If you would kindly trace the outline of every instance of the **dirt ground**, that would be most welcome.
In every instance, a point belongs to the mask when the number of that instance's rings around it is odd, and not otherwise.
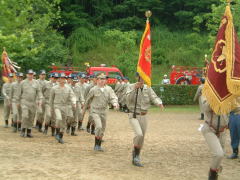
[[[109,112],[108,116],[106,133],[104,139],[105,141],[103,145],[105,152],[93,152],[94,136],[82,131],[78,133],[78,137],[72,137],[68,135],[64,135],[65,144],[59,144],[53,137],[33,131],[34,138],[21,138],[19,134],[13,133],[11,128],[3,128],[2,111],[2,107],[0,111],[1,116],[0,133],[0,179],[47,179],[51,180],[58,179],[69,179],[73,180],[78,179],[87,180],[112,179],[116,180],[120,179],[153,180],[202,180],[207,179],[207,177],[211,156],[207,146],[201,134],[197,129],[202,121],[197,120],[199,114],[195,112],[159,112],[153,111],[148,114],[148,128],[144,147],[141,156],[144,167],[142,168],[132,166],[131,161],[132,141],[133,133],[128,120],[127,114],[113,111]],[[240,164],[239,160],[229,160],[225,158],[223,161],[223,171],[220,175],[220,180],[240,180]],[[231,152],[228,134],[226,145],[226,153],[228,156]]]

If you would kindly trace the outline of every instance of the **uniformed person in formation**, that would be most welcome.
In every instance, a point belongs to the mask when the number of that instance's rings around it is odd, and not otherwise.
[[[227,127],[228,123],[228,119],[227,115],[222,115],[220,116],[216,115],[210,107],[205,97],[203,97],[203,108],[205,115],[205,122],[201,130],[202,133],[205,139],[212,154],[212,161],[210,165],[209,176],[209,180],[217,180],[218,178],[218,172],[220,172],[222,168],[221,166],[221,162],[224,157],[224,153],[225,135],[225,131]]]
[[[41,131],[42,133],[42,126],[44,119],[45,109],[45,105],[46,101],[45,98],[43,98],[41,106],[38,106],[37,109],[36,119],[37,127],[40,133]],[[42,92],[42,94],[45,90],[46,83],[49,82],[46,79],[46,72],[45,70],[41,70],[39,74],[39,79],[37,80],[40,86],[40,88]]]
[[[203,102],[202,90],[204,86],[205,80],[204,78],[201,78],[201,85],[199,85],[199,86],[196,93],[194,97],[194,100],[195,102],[198,98],[199,105],[201,116],[199,119],[200,120],[204,120],[204,116],[203,105],[202,100]]]
[[[58,141],[58,142],[63,144],[64,142],[62,138],[66,127],[66,123],[68,111],[69,110],[68,106],[68,102],[71,101],[73,108],[76,108],[76,99],[72,90],[68,85],[65,85],[66,81],[65,80],[65,74],[61,72],[59,80],[59,84],[53,87],[50,92],[50,97],[49,101],[51,109],[53,109],[55,114],[56,120],[56,125],[57,131],[56,138]]]
[[[8,127],[9,119],[9,118],[11,111],[11,104],[10,93],[11,87],[13,80],[13,75],[14,74],[10,73],[8,75],[8,82],[4,83],[2,89],[2,94],[4,98],[4,114],[3,114],[5,122],[5,127]]]
[[[45,112],[44,119],[45,123],[44,134],[47,134],[48,130],[48,127],[51,126],[52,136],[56,135],[55,134],[55,131],[56,125],[54,112],[52,110],[49,103],[50,93],[51,89],[56,85],[57,79],[59,77],[58,73],[52,73],[51,75],[50,73],[49,80],[51,80],[47,82],[43,91],[43,95],[45,100]]]
[[[97,85],[97,80],[96,75],[92,74],[94,75],[91,75],[89,76],[90,80],[90,82],[86,88],[85,91],[84,98],[86,99],[87,96],[90,91],[93,87]],[[91,133],[93,136],[95,133],[95,126],[94,119],[93,121],[91,110],[89,113],[87,126],[86,128],[88,133]],[[88,108],[87,106],[86,108]]]
[[[95,124],[95,141],[94,150],[99,151],[103,151],[102,146],[101,148],[102,138],[103,138],[106,126],[106,114],[108,110],[108,104],[110,103],[116,108],[118,108],[118,100],[112,88],[111,87],[106,85],[107,77],[103,74],[99,74],[97,78],[97,85],[92,88],[87,96],[84,106],[84,111],[90,104],[90,112]]]
[[[13,132],[16,132],[21,129],[21,120],[22,112],[20,106],[19,101],[17,101],[18,97],[18,92],[20,89],[20,85],[23,79],[23,73],[19,72],[17,74],[16,72],[17,80],[17,81],[12,83],[10,94],[10,97],[12,105],[12,109],[13,123]]]
[[[36,102],[40,103],[38,105],[40,106],[42,102],[43,96],[38,82],[34,79],[33,78],[33,70],[29,69],[27,73],[27,78],[21,82],[18,94],[17,101],[20,102],[21,106],[22,114],[22,125],[21,136],[24,137],[25,137],[25,133],[27,129],[27,137],[32,137],[31,130],[33,126],[34,118],[36,111],[36,105],[37,107]]]
[[[82,73],[78,75],[79,81],[79,83],[77,84],[80,88],[83,96],[83,100],[85,100],[85,95],[84,97],[86,90],[87,86],[88,88],[88,83],[87,85],[86,80],[87,76],[84,74]],[[82,126],[83,118],[82,111],[79,112],[78,123],[78,130],[84,130],[84,128]]]
[[[72,78],[72,82],[71,87],[75,95],[76,99],[76,109],[73,109],[73,118],[69,119],[71,121],[69,122],[68,122],[71,128],[71,135],[73,136],[77,136],[77,134],[75,132],[77,125],[79,117],[80,119],[83,103],[84,105],[84,100],[83,93],[81,87],[77,85],[78,81],[79,81],[77,77],[76,76]]]
[[[138,79],[139,77],[139,82],[129,85],[129,87],[126,93],[127,108],[128,107],[130,112],[129,115],[129,120],[135,134],[135,136],[133,140],[134,148],[133,146],[132,161],[133,165],[141,167],[142,166],[143,166],[140,161],[140,152],[143,146],[144,139],[147,127],[147,122],[146,115],[151,104],[152,103],[153,103],[158,106],[162,109],[164,108],[162,101],[155,93],[152,88],[145,85],[143,80],[140,78],[138,72],[137,75]],[[137,95],[138,93],[137,98],[136,110],[135,111],[136,93]],[[136,117],[134,117],[134,112],[136,112]]]

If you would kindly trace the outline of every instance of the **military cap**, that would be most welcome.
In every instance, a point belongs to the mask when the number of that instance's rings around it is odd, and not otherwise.
[[[96,77],[99,79],[106,79],[108,77],[103,73],[102,73]]]
[[[59,78],[59,73],[53,73],[52,77],[53,76],[55,78]]]
[[[40,73],[38,73],[43,75],[47,73],[46,72],[45,70],[40,70]]]
[[[21,72],[19,72],[15,74],[17,75],[15,76],[19,77],[23,77],[23,73]]]
[[[60,73],[59,77],[61,78],[65,78],[66,77],[65,73]]]
[[[79,81],[77,77],[78,76],[75,76],[71,79],[75,82],[78,82]]]
[[[14,76],[13,73],[9,73],[8,76],[9,77],[13,77]]]
[[[27,74],[34,74],[34,71],[31,69],[30,68],[27,72]]]

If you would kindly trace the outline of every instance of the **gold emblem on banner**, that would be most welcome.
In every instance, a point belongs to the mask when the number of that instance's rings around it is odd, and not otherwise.
[[[226,53],[227,55],[226,42],[223,40],[219,40],[216,44],[214,51],[213,50],[212,60],[211,60],[214,66],[215,71],[219,73],[224,73],[226,70],[227,69],[226,64]],[[219,54],[217,54],[218,52],[219,50]]]
[[[146,61],[151,62],[151,46],[149,46],[145,51],[145,57]]]

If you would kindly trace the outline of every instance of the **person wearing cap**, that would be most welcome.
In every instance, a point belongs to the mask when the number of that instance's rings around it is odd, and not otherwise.
[[[73,108],[76,108],[76,99],[72,89],[69,86],[65,85],[66,82],[64,73],[61,73],[60,76],[59,80],[59,84],[55,86],[51,89],[50,94],[49,103],[51,108],[54,111],[56,119],[56,133],[57,131],[56,138],[59,143],[64,143],[63,138],[63,136],[66,126],[67,121],[66,123],[69,108],[68,107],[68,102],[71,101]]]
[[[47,134],[49,125],[51,127],[52,135],[53,136],[55,135],[55,131],[56,125],[55,117],[53,111],[51,111],[51,108],[49,103],[50,93],[51,89],[56,85],[57,79],[59,77],[58,73],[53,73],[49,75],[49,80],[46,84],[44,89],[43,94],[45,101],[45,110],[44,119],[45,125],[44,132],[42,133]]]
[[[45,103],[46,101],[44,97],[41,104],[42,105],[37,107],[36,122],[37,125],[35,126],[38,128],[39,132],[42,132],[42,125],[44,120],[45,108]],[[41,70],[39,74],[39,79],[37,79],[38,84],[39,83],[41,91],[42,91],[42,94],[44,94],[44,92],[46,89],[45,87],[47,82],[49,82],[46,79],[46,72],[45,70]]]
[[[69,118],[68,120],[70,120],[67,122],[69,127],[70,127],[69,130],[71,127],[71,135],[73,136],[77,136],[77,134],[75,132],[78,121],[78,120],[80,117],[82,109],[83,103],[84,105],[84,100],[82,88],[79,86],[77,84],[79,80],[78,80],[77,76],[75,76],[72,78],[72,82],[71,87],[75,95],[76,99],[76,109],[72,108],[73,114],[73,118]]]
[[[81,89],[83,101],[85,100],[85,97],[84,97],[86,89],[88,86],[87,82],[86,84],[86,80],[87,76],[86,75],[82,73],[83,74],[80,74],[78,75],[79,81],[77,84],[80,88]],[[79,111],[78,116],[79,114],[78,121],[78,130],[84,130],[83,126],[82,128],[83,116],[82,111]]]
[[[139,80],[136,83],[129,85],[128,89],[126,93],[126,98],[127,106],[129,109],[129,120],[135,135],[133,142],[134,148],[133,146],[132,161],[133,165],[141,167],[143,166],[140,161],[140,152],[143,146],[144,140],[145,135],[147,127],[147,121],[146,116],[148,112],[148,110],[151,104],[152,103],[158,106],[162,109],[164,108],[162,101],[156,94],[150,86],[149,88],[146,84],[145,86],[143,79],[139,76],[138,72],[136,75]],[[136,113],[136,117],[134,117],[134,112]],[[136,94],[137,96],[137,103],[136,100]],[[136,112],[135,109],[135,103],[136,105]]]
[[[170,84],[170,80],[168,79],[166,74],[165,74],[161,83],[162,84]]]
[[[17,74],[16,72],[17,80],[18,81],[13,82],[11,88],[10,93],[10,97],[12,105],[12,109],[13,123],[13,132],[16,132],[21,129],[21,118],[22,114],[20,106],[20,102],[18,100],[17,102],[18,92],[20,89],[20,85],[23,79],[23,73],[19,72]]]
[[[73,121],[74,117],[74,111],[73,109],[71,100],[68,101],[67,121],[66,119],[67,125],[66,133],[69,134],[71,126],[71,122]],[[73,74],[69,74],[68,77],[66,74],[66,84],[64,84],[72,89],[72,87],[73,79],[71,79],[75,76]]]
[[[85,90],[84,99],[86,99],[86,98],[89,93],[91,89],[97,85],[97,81],[96,74],[95,76],[94,74],[90,76],[90,85],[89,83]],[[87,126],[86,128],[88,133],[91,133],[93,136],[95,133],[95,126],[94,121],[92,117],[91,110],[89,113]]]
[[[101,74],[97,76],[97,85],[92,88],[87,96],[84,106],[84,110],[85,112],[86,108],[90,106],[90,112],[95,124],[95,141],[94,150],[99,151],[103,151],[102,146],[101,148],[102,138],[103,138],[106,126],[106,115],[108,108],[108,104],[110,103],[115,107],[113,108],[118,108],[118,100],[116,95],[111,87],[106,85],[107,78],[105,74]]]
[[[25,137],[26,130],[27,132],[27,137],[32,137],[32,130],[34,119],[35,114],[36,112],[37,106],[36,102],[40,103],[37,105],[41,105],[43,97],[42,92],[40,88],[40,86],[37,80],[33,79],[33,73],[34,73],[32,69],[29,69],[27,73],[27,78],[20,83],[20,87],[18,92],[17,101],[20,102],[22,113],[21,137]]]
[[[222,168],[221,163],[224,157],[224,150],[226,133],[226,129],[228,125],[228,116],[226,115],[218,115],[213,111],[205,97],[203,97],[203,108],[205,116],[205,121],[204,125],[200,129],[209,148],[211,152],[212,156],[212,160],[210,165],[209,176],[209,180],[217,180],[218,178],[218,173],[222,171]]]
[[[124,78],[122,77],[117,78],[119,79],[119,85],[117,82],[117,86],[115,88],[115,92],[118,98],[120,109],[119,107],[120,111],[123,111],[123,105],[121,101],[122,99],[125,85]]]
[[[199,120],[204,120],[204,114],[202,102],[203,101],[202,90],[204,86],[205,80],[204,78],[201,78],[201,85],[199,85],[195,95],[194,97],[194,101],[196,101],[198,99],[200,111],[200,116]]]
[[[8,82],[4,83],[2,87],[2,94],[4,98],[4,108],[3,112],[4,110],[3,117],[5,122],[5,126],[7,129],[9,122],[9,118],[11,111],[11,102],[10,95],[11,87],[13,80],[13,73],[9,73],[8,76]]]
[[[123,90],[119,98],[119,102],[122,106],[122,111],[126,112],[127,114],[129,111],[127,107],[126,100],[126,94],[129,84],[130,86],[129,79],[127,77],[123,77],[123,81],[124,83],[122,89],[123,87]]]

